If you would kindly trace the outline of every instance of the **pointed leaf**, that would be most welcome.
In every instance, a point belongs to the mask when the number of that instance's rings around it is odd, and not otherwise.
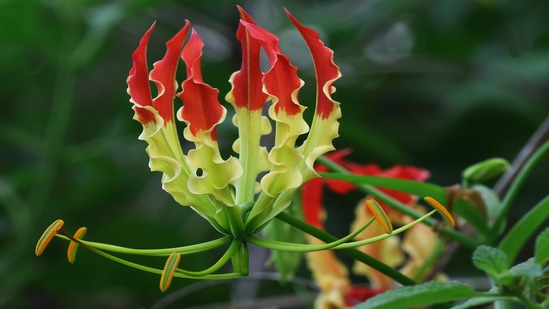
[[[447,203],[446,193],[443,187],[434,184],[395,178],[382,177],[376,176],[356,175],[336,173],[321,173],[322,178],[326,178],[335,179],[348,181],[357,185],[362,185],[366,184],[385,188],[420,196],[430,196],[443,204]]]
[[[352,308],[355,309],[399,309],[416,308],[422,306],[459,300],[472,297],[477,294],[471,287],[457,282],[443,282],[431,281],[424,284],[399,288],[391,290],[373,297],[361,304]]]
[[[535,232],[549,217],[549,195],[527,212],[511,229],[500,243],[499,248],[508,256],[510,264],[514,260],[524,245],[532,236]]]
[[[549,228],[547,228],[541,232],[536,239],[535,248],[535,255],[534,253],[535,260],[538,264],[543,265],[548,262],[549,258]]]

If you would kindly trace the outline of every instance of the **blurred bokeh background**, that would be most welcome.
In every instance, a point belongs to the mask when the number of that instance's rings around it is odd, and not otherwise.
[[[187,208],[179,206],[161,189],[160,174],[149,172],[144,142],[136,140],[142,127],[134,120],[125,85],[132,53],[142,35],[155,19],[158,24],[149,45],[149,64],[163,56],[165,43],[189,18],[205,42],[203,68],[205,81],[221,90],[220,101],[229,89],[228,76],[240,67],[240,47],[234,36],[239,16],[233,1],[147,0],[0,0],[0,308],[147,308],[167,297],[158,290],[158,276],[127,268],[81,249],[74,265],[68,264],[65,257],[66,242],[55,240],[39,259],[33,254],[35,242],[46,227],[57,218],[63,218],[69,232],[85,225],[88,229],[87,239],[141,248],[191,244],[214,238],[217,232]],[[303,23],[317,29],[325,43],[335,51],[335,59],[343,74],[334,97],[342,103],[343,115],[337,148],[353,148],[352,161],[383,165],[412,164],[431,170],[433,182],[447,186],[459,182],[461,169],[494,155],[512,160],[549,112],[549,1],[526,0],[374,0],[306,1],[245,0],[238,2],[262,26],[279,36],[283,50],[291,57],[306,85],[301,92],[301,102],[313,111],[314,92],[312,67],[303,43],[281,10],[285,6]],[[547,193],[547,160],[535,172],[522,195],[523,210]],[[228,300],[227,287],[187,297],[184,308]],[[218,131],[227,153],[236,133],[229,121]],[[191,257],[183,263],[198,268],[207,266],[216,257]],[[276,283],[266,291],[293,294],[296,288],[288,285],[278,290]],[[174,291],[194,282],[176,279],[171,287]],[[338,205],[340,213],[352,213],[353,205]],[[260,269],[266,255],[257,251],[256,263]]]

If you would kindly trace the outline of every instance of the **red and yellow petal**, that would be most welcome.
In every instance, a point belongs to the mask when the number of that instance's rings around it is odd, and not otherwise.
[[[185,26],[171,39],[166,44],[166,52],[164,58],[154,64],[154,68],[150,73],[150,79],[157,87],[158,91],[158,95],[153,101],[153,106],[164,120],[164,125],[167,125],[174,120],[174,100],[177,89],[176,73],[180,54],[183,47],[183,44],[191,24],[187,20]]]

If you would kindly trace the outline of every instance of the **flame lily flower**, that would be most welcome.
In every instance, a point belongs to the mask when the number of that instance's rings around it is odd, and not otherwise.
[[[162,186],[179,204],[190,207],[224,235],[219,238],[198,244],[161,249],[136,249],[82,240],[86,229],[81,228],[71,235],[62,229],[64,222],[59,219],[48,227],[36,245],[35,254],[40,255],[55,235],[69,242],[68,258],[71,263],[75,262],[76,248],[83,247],[112,260],[132,267],[160,275],[160,289],[165,292],[174,277],[194,279],[227,279],[248,275],[248,242],[273,250],[304,252],[352,248],[375,242],[401,232],[427,218],[432,212],[399,230],[387,234],[350,242],[375,220],[370,219],[348,235],[331,243],[313,244],[290,243],[253,236],[289,206],[292,198],[304,183],[319,176],[312,165],[319,156],[334,149],[331,141],[338,136],[338,120],[341,116],[340,104],[330,97],[335,91],[333,84],[341,75],[333,60],[333,51],[326,47],[314,30],[301,24],[286,10],[290,20],[302,36],[311,54],[315,71],[316,89],[315,112],[310,126],[303,118],[304,107],[299,103],[298,94],[304,83],[297,75],[297,69],[280,49],[278,37],[259,26],[242,8],[238,7],[241,18],[236,35],[242,46],[242,67],[228,79],[232,87],[225,98],[235,110],[232,122],[238,129],[239,137],[232,145],[237,156],[224,157],[219,148],[217,134],[218,125],[225,120],[227,112],[218,100],[218,90],[205,83],[201,72],[202,40],[187,20],[182,29],[166,43],[166,53],[162,59],[154,63],[150,73],[147,61],[147,46],[155,24],[144,34],[132,56],[133,64],[127,79],[128,89],[136,120],[144,127],[139,139],[146,141],[150,169],[162,173]],[[225,251],[214,264],[204,270],[188,270],[182,268],[184,256],[208,251],[226,246]],[[146,266],[117,257],[113,253],[156,256],[166,258],[164,269]],[[176,121],[184,122],[183,138],[195,146],[186,153],[181,148]],[[176,72],[181,58],[187,76],[180,84],[176,79]],[[274,144],[268,148],[260,143],[262,137],[274,130]],[[260,50],[265,52],[269,65],[263,72],[260,65]],[[230,260],[233,272],[218,273]],[[297,144],[298,137],[303,137],[303,143]],[[152,83],[157,89],[153,98]],[[262,113],[268,107],[267,116]]]
[[[341,75],[333,60],[333,51],[326,47],[315,30],[303,25],[286,10],[288,17],[303,38],[311,54],[315,71],[316,89],[315,112],[310,126],[303,118],[304,107],[299,103],[298,94],[304,83],[297,75],[297,69],[280,49],[279,38],[261,27],[239,6],[240,17],[237,36],[242,46],[242,67],[229,78],[232,88],[225,98],[236,109],[232,122],[238,129],[239,137],[232,145],[237,156],[224,157],[219,148],[216,127],[225,120],[227,112],[218,100],[218,90],[205,83],[201,72],[202,40],[189,22],[167,42],[164,58],[154,63],[150,73],[147,61],[147,47],[154,28],[154,24],[145,32],[132,56],[133,64],[127,79],[128,89],[136,120],[144,127],[139,139],[146,141],[150,169],[162,173],[162,186],[179,204],[190,207],[224,235],[218,239],[194,245],[162,249],[135,249],[82,240],[86,228],[80,228],[74,236],[61,229],[63,221],[59,219],[47,229],[37,243],[35,254],[40,255],[54,236],[70,241],[68,254],[70,262],[74,262],[77,247],[82,246],[110,259],[125,265],[161,275],[160,289],[165,291],[174,277],[201,279],[221,279],[239,277],[248,273],[248,242],[267,247],[294,251],[321,250],[338,246],[352,239],[359,231],[330,244],[317,246],[278,243],[253,236],[289,205],[293,196],[303,183],[318,176],[313,167],[314,161],[323,154],[333,149],[332,140],[338,136],[338,120],[341,116],[340,104],[330,97],[335,91],[333,84]],[[225,253],[210,267],[201,271],[185,270],[179,267],[180,256],[208,251],[228,245]],[[106,252],[167,257],[164,270],[133,263]],[[184,122],[185,126],[182,137],[195,146],[186,153],[182,151],[176,121]],[[268,149],[259,143],[262,137],[274,129],[275,141]],[[175,78],[181,58],[187,77],[180,83]],[[270,66],[263,71],[260,65],[260,50],[266,54]],[[230,261],[234,272],[215,273]],[[297,144],[297,139],[306,134],[301,144]],[[151,89],[153,83],[156,88],[156,97]],[[263,116],[263,110],[268,107],[268,114]]]
[[[310,130],[302,115],[305,107],[299,104],[298,93],[303,84],[290,60],[280,49],[277,36],[258,26],[243,9],[239,8],[241,19],[236,35],[242,46],[242,67],[230,77],[232,88],[225,98],[234,108],[236,113],[232,120],[238,128],[239,137],[232,146],[238,157],[223,158],[219,150],[216,131],[219,124],[225,120],[226,110],[218,101],[218,91],[204,82],[200,67],[203,42],[193,29],[188,43],[183,43],[191,26],[189,22],[166,44],[167,50],[163,59],[155,63],[152,71],[148,73],[146,50],[154,25],[147,31],[133,55],[133,66],[127,81],[136,119],[144,126],[140,138],[147,142],[151,169],[163,173],[162,186],[181,205],[190,206],[222,233],[238,237],[257,232],[275,216],[286,208],[296,190],[306,181],[317,176],[312,165],[318,156],[333,149],[331,142],[338,134],[338,119],[341,115],[339,104],[330,97],[335,90],[332,84],[341,75],[339,69],[333,62],[333,52],[324,45],[315,31],[302,25],[287,11],[288,16],[304,39],[311,53],[316,74],[317,98],[315,115]],[[186,154],[181,151],[174,114],[187,125],[182,136],[188,141],[196,146]],[[182,84],[180,93],[175,77],[180,53],[186,68],[187,78]],[[271,131],[274,124],[275,142],[270,151],[260,144],[261,137]],[[260,49],[265,51],[270,65],[266,72],[262,72],[260,66]],[[153,99],[149,85],[151,81],[156,85],[159,94]],[[302,145],[296,145],[296,138],[310,132]],[[272,101],[266,117],[262,112],[268,100]],[[174,102],[182,100],[182,107],[177,110]],[[267,173],[258,180],[257,176]]]

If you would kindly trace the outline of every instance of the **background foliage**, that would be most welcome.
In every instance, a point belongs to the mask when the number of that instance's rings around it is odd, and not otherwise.
[[[138,247],[157,247],[190,244],[210,238],[214,230],[187,208],[180,207],[160,189],[160,175],[149,173],[144,143],[137,140],[142,127],[133,120],[124,80],[131,65],[131,54],[145,31],[155,19],[158,25],[149,45],[150,64],[164,53],[164,42],[189,19],[205,41],[204,72],[205,80],[225,93],[229,90],[228,78],[240,65],[240,51],[234,35],[239,17],[232,1],[202,1],[0,0],[0,8],[0,214],[0,306],[43,308],[146,308],[165,297],[157,288],[157,276],[129,269],[81,250],[75,265],[66,263],[64,242],[54,242],[41,258],[33,256],[33,247],[42,230],[57,218],[63,218],[69,231],[85,224],[89,230],[87,238]],[[431,170],[431,181],[447,186],[456,183],[463,168],[488,157],[500,156],[511,160],[549,112],[549,2],[500,0],[282,1],[239,1],[261,26],[279,35],[283,49],[291,56],[305,82],[312,85],[311,66],[302,43],[281,10],[284,5],[301,21],[319,30],[326,44],[335,50],[336,62],[344,72],[335,97],[342,102],[343,116],[337,148],[353,147],[352,161],[385,165],[412,164]],[[523,201],[537,201],[548,190],[537,177],[546,176],[547,160],[522,194]],[[226,147],[232,143],[236,131],[228,124],[219,131]],[[212,301],[225,301],[229,295],[226,289],[207,294]],[[306,105],[314,100],[312,88],[303,88],[300,101]],[[337,207],[337,213],[351,213],[355,202]],[[262,269],[266,253],[258,251],[255,269]],[[202,259],[184,261],[198,267],[208,264]],[[186,304],[205,303],[198,294]],[[192,282],[174,281],[174,290]],[[233,298],[245,289],[233,286]],[[451,264],[457,274],[461,264]]]

